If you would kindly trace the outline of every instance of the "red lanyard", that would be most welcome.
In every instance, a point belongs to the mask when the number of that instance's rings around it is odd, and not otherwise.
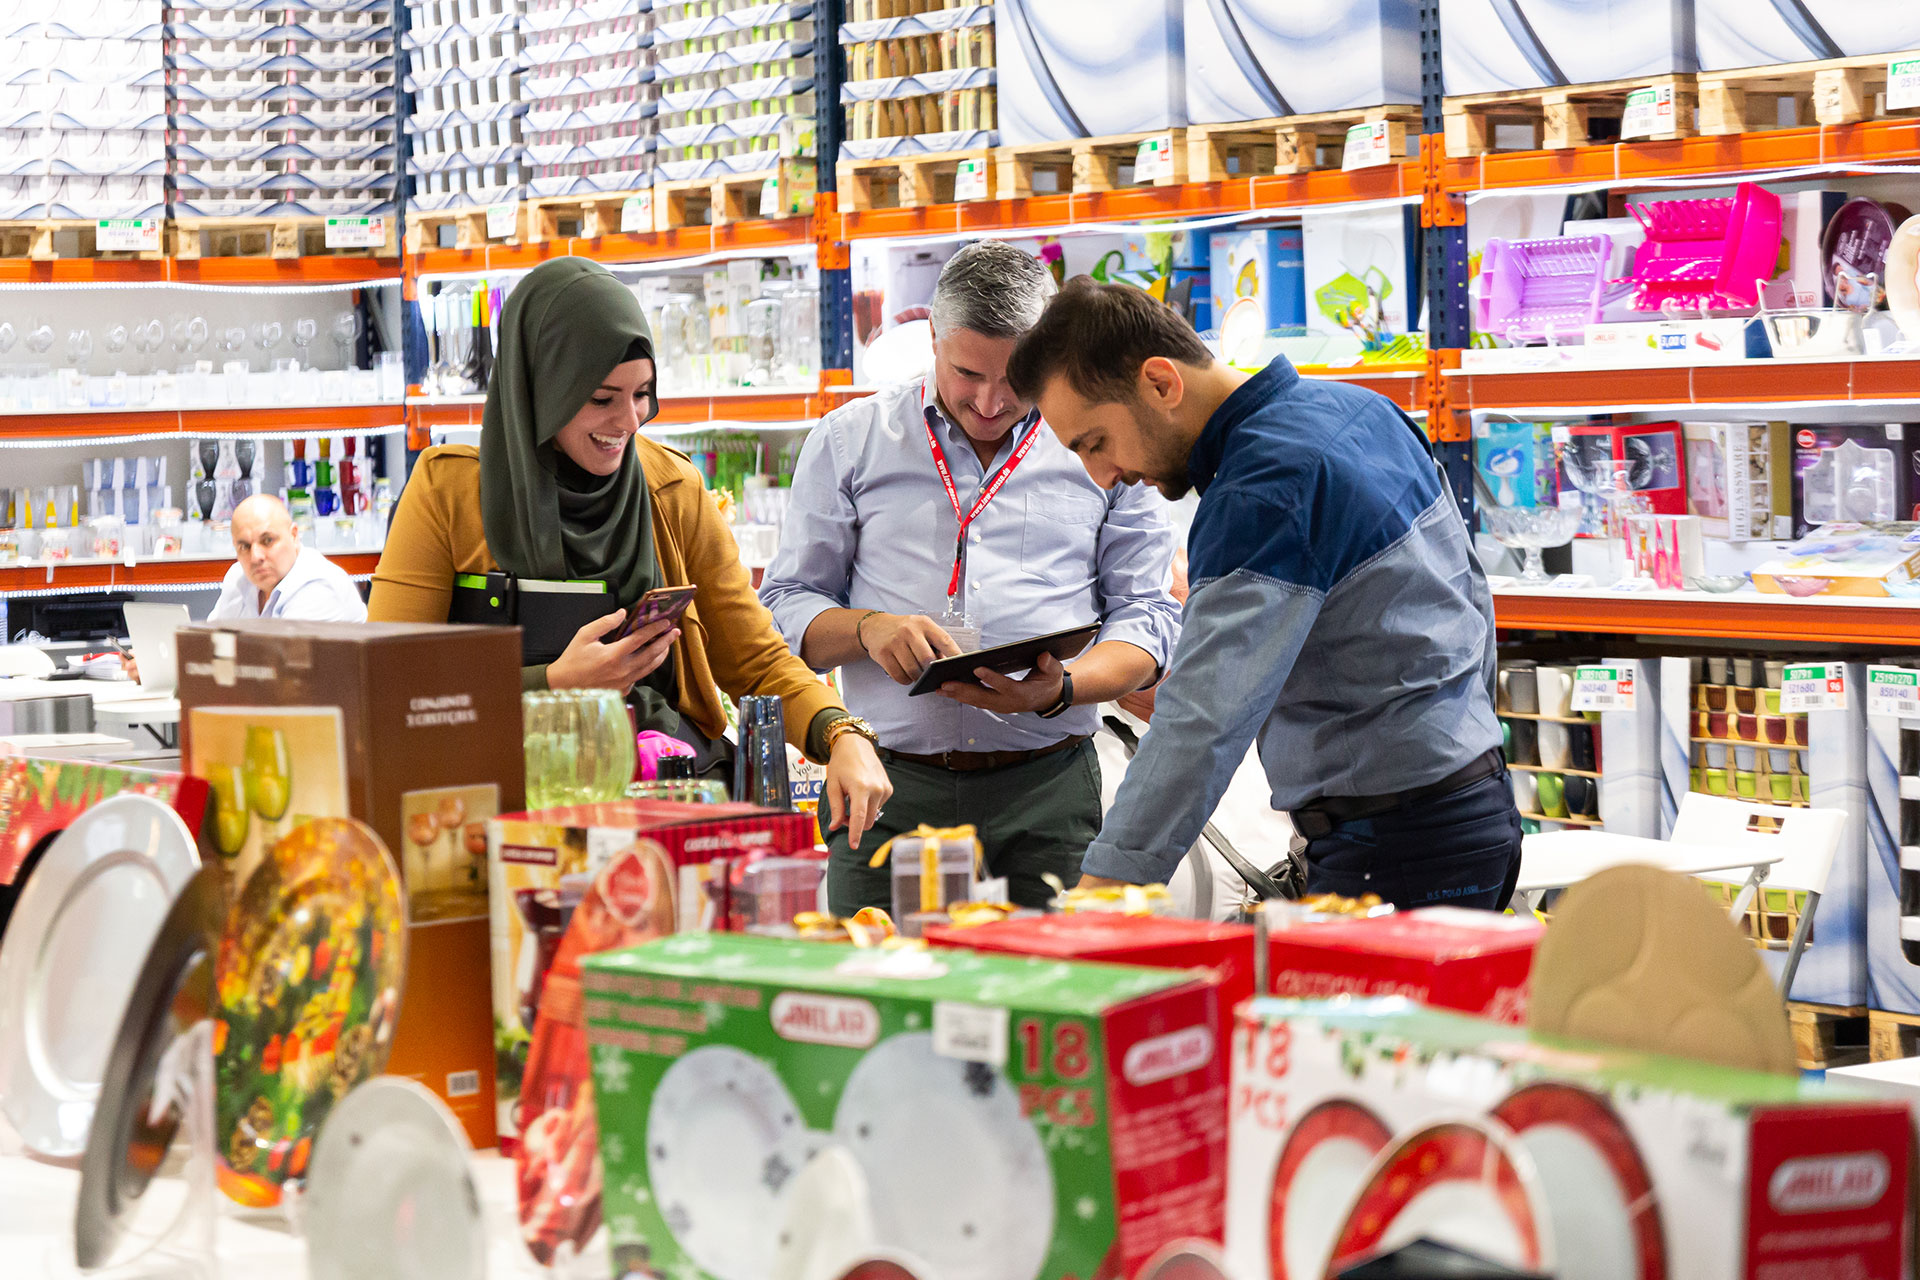
[[[958,522],[955,556],[947,592],[950,602],[959,594],[966,534],[970,525],[992,500],[1037,441],[1041,433],[1039,423],[1035,423],[1007,460],[984,484],[971,508],[963,516],[957,490],[943,448],[925,411],[924,386],[922,392],[922,420],[931,448],[935,465]]]

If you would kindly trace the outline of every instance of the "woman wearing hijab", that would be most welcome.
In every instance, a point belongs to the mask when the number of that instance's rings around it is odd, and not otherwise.
[[[715,685],[732,695],[781,695],[789,740],[828,767],[825,788],[834,828],[847,825],[855,847],[892,791],[868,728],[786,648],[754,593],[730,531],[694,467],[681,455],[637,434],[658,410],[652,340],[632,291],[596,263],[570,256],[541,263],[513,290],[499,320],[498,353],[483,414],[481,447],[441,445],[421,454],[402,493],[374,579],[368,614],[371,621],[447,622],[457,576],[503,571],[516,579],[605,581],[613,610],[579,628],[557,658],[523,668],[523,688],[599,687],[628,690],[639,724],[689,741],[705,761],[726,725]],[[698,593],[678,624],[663,620],[607,643],[632,603],[656,587],[693,584]],[[522,609],[539,607],[532,593],[521,594]]]

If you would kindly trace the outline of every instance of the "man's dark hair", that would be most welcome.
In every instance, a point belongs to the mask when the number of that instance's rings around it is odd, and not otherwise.
[[[1031,404],[1054,377],[1063,375],[1076,394],[1093,403],[1131,403],[1136,397],[1140,367],[1150,358],[1161,357],[1191,365],[1211,365],[1214,356],[1183,317],[1142,290],[1125,285],[1101,284],[1081,275],[1070,280],[1046,308],[1038,322],[1019,339],[1008,362],[1008,378],[1017,396]]]

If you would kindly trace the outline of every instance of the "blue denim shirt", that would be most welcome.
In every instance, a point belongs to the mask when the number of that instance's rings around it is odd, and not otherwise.
[[[1190,593],[1182,634],[1141,747],[1082,866],[1086,873],[1143,883],[1165,881],[1198,834],[1256,734],[1275,809],[1290,810],[1319,797],[1385,795],[1440,781],[1501,742],[1492,697],[1496,638],[1491,595],[1460,517],[1416,428],[1391,402],[1372,392],[1338,383],[1303,380],[1283,357],[1234,391],[1208,422],[1189,458],[1190,479],[1202,495],[1188,539]]]
[[[798,654],[808,626],[827,609],[845,608],[942,617],[954,556],[957,521],[934,464],[923,422],[939,433],[963,511],[1027,432],[1043,435],[969,529],[961,601],[988,647],[1095,621],[1103,625],[1097,641],[1127,640],[1165,666],[1177,635],[1179,608],[1168,592],[1174,543],[1163,499],[1144,485],[1103,491],[1036,416],[1017,427],[989,467],[983,467],[961,429],[939,412],[930,378],[892,386],[827,414],[808,437],[797,462],[781,544],[760,593],[788,645]],[[886,747],[911,753],[1035,749],[1098,727],[1097,707],[1080,705],[1049,721],[1030,713],[1003,717],[932,695],[911,698],[876,663],[861,660],[841,670],[847,706],[872,724]]]

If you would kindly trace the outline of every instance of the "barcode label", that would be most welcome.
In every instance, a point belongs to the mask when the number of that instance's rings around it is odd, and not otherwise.
[[[1634,709],[1634,681],[1632,667],[1608,666],[1581,666],[1576,668],[1571,705],[1572,711],[1629,711]]]
[[[1352,125],[1347,132],[1343,153],[1342,168],[1346,171],[1392,163],[1398,158],[1392,154],[1390,125],[1386,120]]]
[[[1636,90],[1628,95],[1621,126],[1621,138],[1647,137],[1674,129],[1675,112],[1674,95],[1672,85],[1663,85]]]
[[[386,219],[382,217],[329,217],[325,224],[325,246],[329,248],[381,248],[386,240]]]
[[[157,251],[160,247],[160,224],[158,219],[101,219],[96,222],[96,248],[101,251]]]
[[[1845,663],[1820,663],[1785,667],[1780,704],[1783,712],[1792,713],[1819,710],[1842,709],[1846,708]]]
[[[518,204],[514,202],[490,205],[486,212],[486,231],[488,239],[504,239],[513,237],[517,231]]]
[[[1897,59],[1889,63],[1885,96],[1885,106],[1889,111],[1920,106],[1920,58]]]
[[[1167,134],[1142,140],[1137,146],[1134,179],[1137,183],[1155,182],[1167,175],[1170,138]]]
[[[446,1092],[448,1098],[458,1098],[476,1095],[480,1089],[479,1072],[472,1070],[448,1074]]]
[[[956,169],[954,195],[955,202],[967,202],[985,198],[987,191],[987,165],[989,161],[985,159],[968,159],[959,162]]]
[[[1870,715],[1892,715],[1907,718],[1920,717],[1920,671],[1882,666],[1869,666],[1866,671],[1868,704],[1867,710]]]
[[[620,231],[625,234],[650,232],[654,229],[653,200],[650,191],[626,198],[622,203]]]

